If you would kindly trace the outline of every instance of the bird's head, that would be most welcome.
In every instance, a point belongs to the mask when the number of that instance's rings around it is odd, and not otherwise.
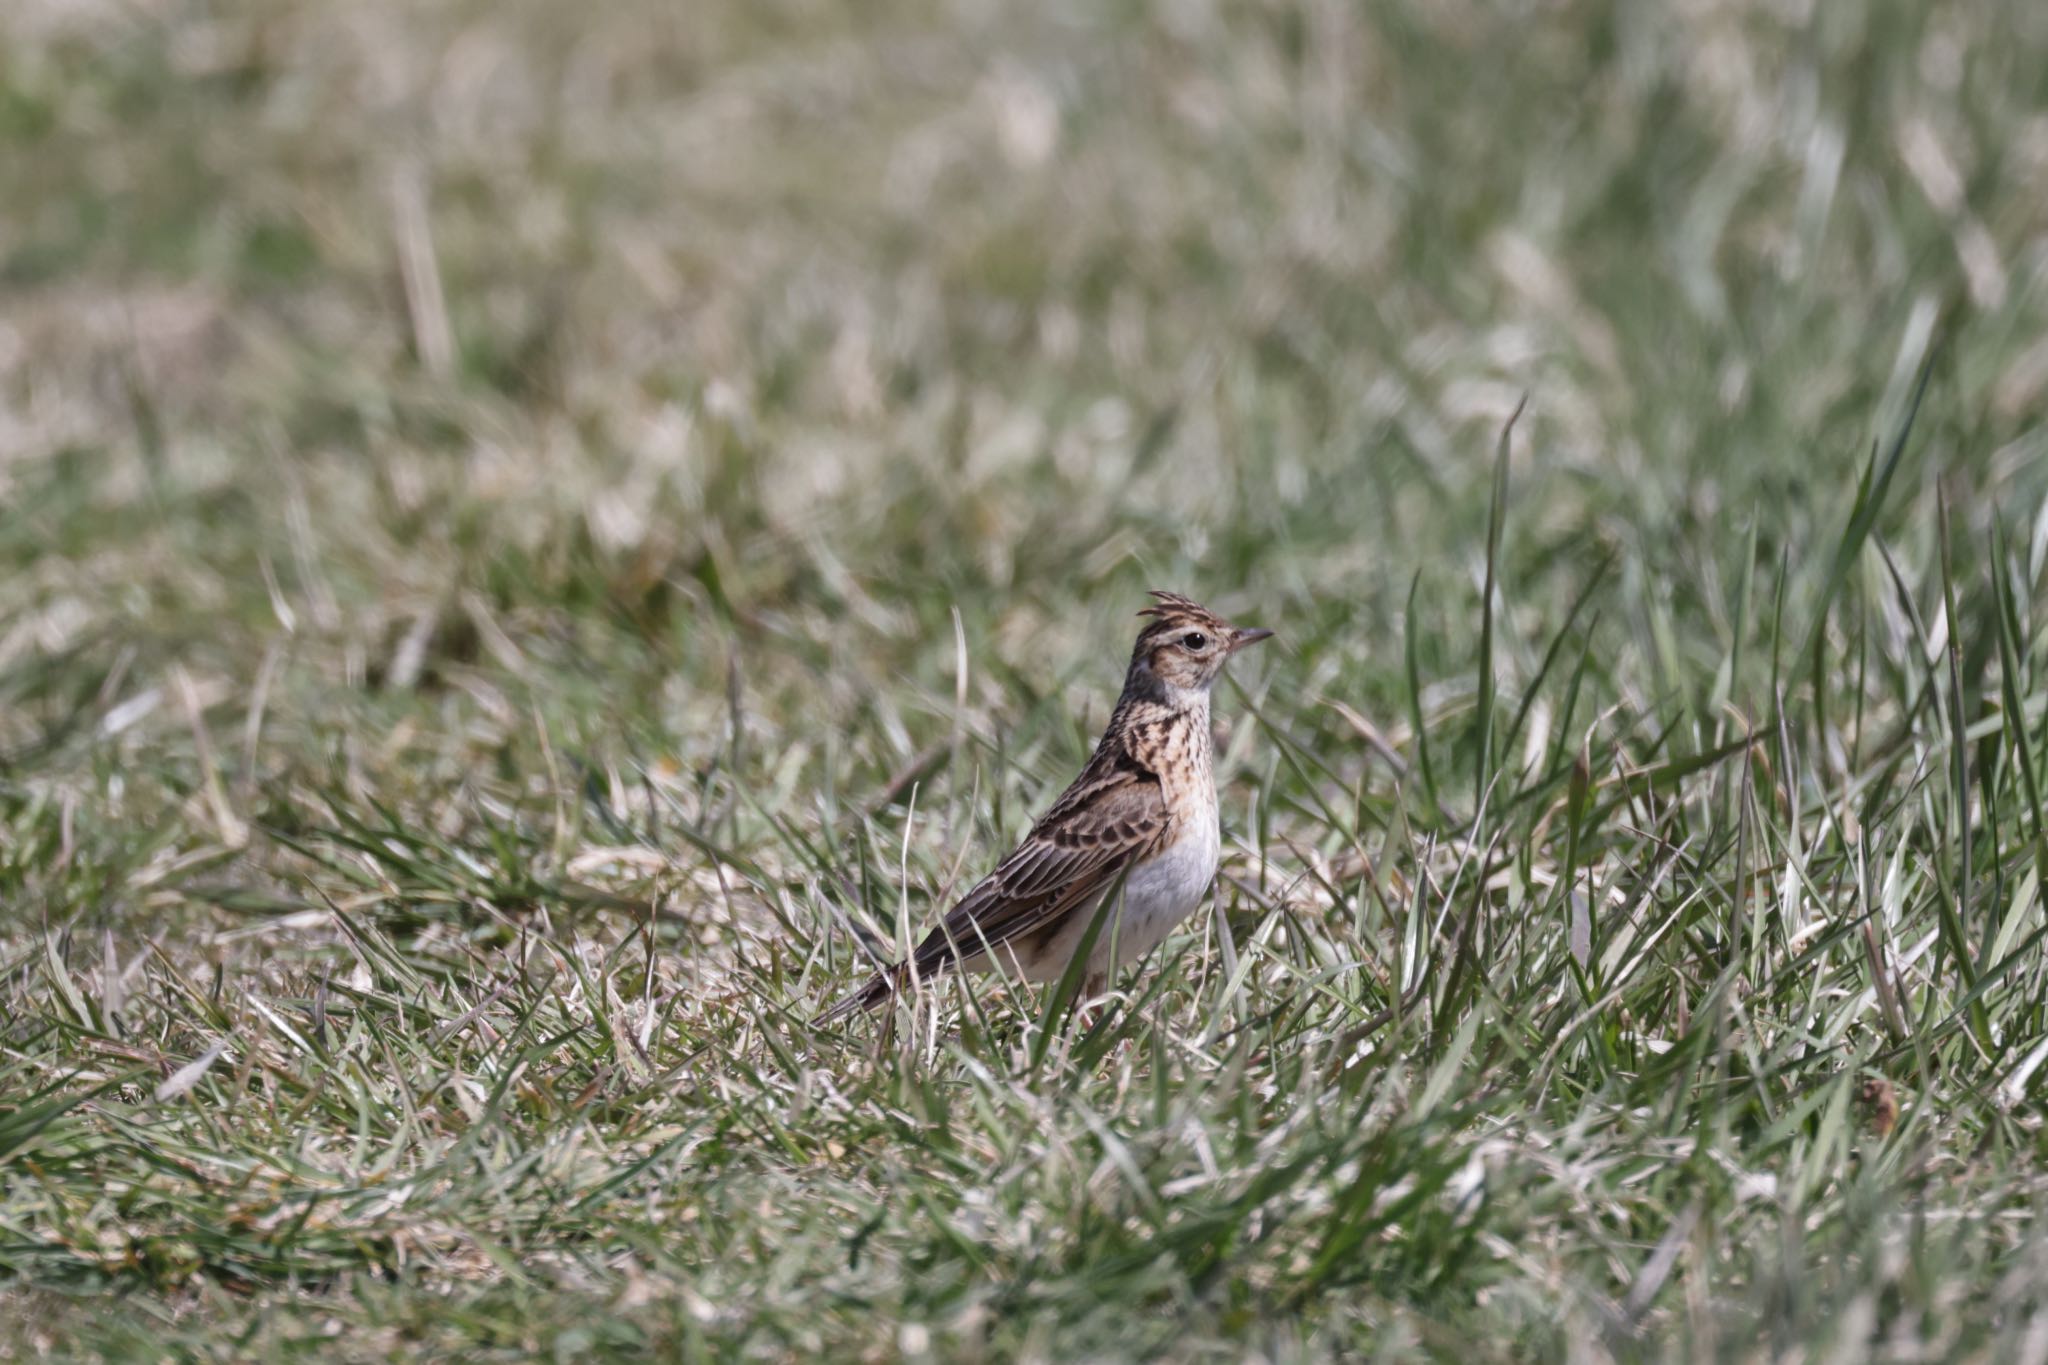
[[[1220,675],[1228,659],[1239,650],[1273,635],[1268,629],[1238,627],[1190,599],[1175,593],[1153,590],[1154,604],[1138,613],[1153,619],[1140,631],[1134,647],[1126,689],[1159,690],[1167,701],[1179,694],[1206,694]]]

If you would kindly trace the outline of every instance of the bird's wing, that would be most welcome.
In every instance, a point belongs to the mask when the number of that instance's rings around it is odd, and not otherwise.
[[[1094,765],[1058,800],[1024,840],[988,877],[974,887],[920,944],[910,959],[920,976],[952,966],[960,955],[971,956],[1047,926],[1108,887],[1134,862],[1158,846],[1167,828],[1167,809],[1157,774],[1128,759]]]

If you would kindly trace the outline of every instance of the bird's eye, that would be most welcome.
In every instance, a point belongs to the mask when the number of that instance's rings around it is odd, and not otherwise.
[[[1184,636],[1182,643],[1183,647],[1191,651],[1199,651],[1205,648],[1207,644],[1207,637],[1199,632],[1192,632]]]

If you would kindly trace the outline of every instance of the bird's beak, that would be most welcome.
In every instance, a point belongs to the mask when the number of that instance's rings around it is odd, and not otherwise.
[[[1243,648],[1269,638],[1274,634],[1273,630],[1262,628],[1244,628],[1236,631],[1231,640],[1230,652],[1234,653]]]

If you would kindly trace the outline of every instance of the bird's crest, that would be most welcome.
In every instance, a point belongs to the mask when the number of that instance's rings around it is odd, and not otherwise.
[[[1139,632],[1133,654],[1143,654],[1161,642],[1193,627],[1222,637],[1231,631],[1230,622],[1185,595],[1154,589],[1151,594],[1156,603],[1139,611],[1140,616],[1154,619]]]
[[[1186,596],[1168,591],[1155,589],[1148,592],[1156,600],[1154,605],[1141,609],[1137,615],[1157,618],[1162,621],[1190,619],[1217,621],[1221,619],[1216,614]]]

